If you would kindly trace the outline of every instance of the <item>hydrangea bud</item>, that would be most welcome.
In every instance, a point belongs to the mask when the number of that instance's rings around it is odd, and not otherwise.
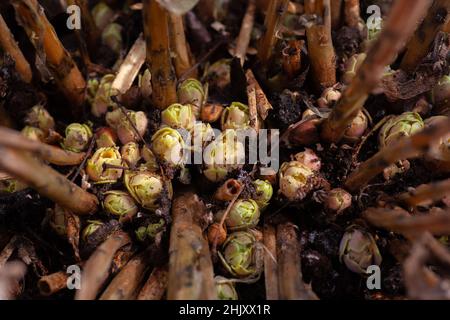
[[[254,200],[250,199],[240,199],[235,202],[232,207],[225,221],[227,228],[231,231],[237,231],[255,227],[259,221],[260,213],[259,206]]]
[[[146,162],[142,165],[146,168],[151,171],[155,171],[159,170],[159,165],[155,156],[153,152],[145,145],[141,148],[141,156],[144,160]]]
[[[147,117],[144,112],[140,111],[137,112],[133,111],[127,111],[128,118],[122,114],[120,121],[117,126],[117,134],[123,145],[129,142],[135,142],[139,141],[139,136],[143,137],[147,129],[148,121]]]
[[[117,105],[111,100],[111,90],[112,84],[115,78],[115,75],[107,74],[101,80],[96,91],[96,93],[91,103],[91,112],[95,117],[99,117],[105,114],[110,106],[113,106]]]
[[[270,201],[272,197],[273,193],[273,188],[270,182],[266,180],[261,180],[259,179],[252,182],[255,188],[255,195],[253,199],[257,203],[259,208],[262,210],[266,208]]]
[[[330,190],[327,194],[324,200],[324,203],[327,208],[339,214],[351,206],[352,200],[352,196],[348,192],[343,189],[339,188],[335,188],[335,189]]]
[[[371,234],[359,227],[355,226],[351,226],[345,233],[340,243],[339,254],[340,261],[345,264],[350,271],[357,273],[366,274],[367,268],[371,265],[380,265],[382,261],[381,255],[374,239]]]
[[[161,120],[163,124],[175,129],[183,128],[189,131],[193,128],[195,121],[195,116],[191,105],[184,105],[177,103],[171,105],[161,112]]]
[[[105,224],[101,221],[97,220],[88,220],[88,225],[84,228],[82,232],[81,237],[83,241],[87,242],[88,238],[96,232],[100,227],[104,225]]]
[[[119,218],[127,217],[127,218],[135,216],[138,212],[138,208],[134,200],[128,193],[123,191],[112,190],[105,192],[105,197],[103,201],[103,206],[106,211],[110,214]]]
[[[146,226],[142,226],[137,229],[135,233],[138,240],[143,242],[148,239],[153,240],[159,232],[163,231],[165,227],[165,223],[164,219],[160,218],[158,222],[149,224]]]
[[[122,176],[123,170],[122,168],[116,168],[122,166],[122,159],[117,147],[108,147],[106,148],[99,148],[92,156],[87,162],[86,171],[89,176],[90,180],[100,183],[108,183],[115,182]],[[108,168],[108,164],[109,166],[116,166]]]
[[[191,132],[192,136],[192,143],[194,147],[199,147],[201,148],[213,140],[215,136],[214,130],[212,128],[210,124],[201,122],[197,122],[194,126]],[[200,151],[202,150],[197,150]]]
[[[319,172],[321,168],[321,160],[313,150],[305,147],[305,151],[297,153],[294,157],[295,160],[301,163],[309,168],[314,171]]]
[[[169,166],[174,167],[182,166],[184,162],[184,148],[185,146],[183,138],[177,130],[167,127],[165,127],[157,131],[152,137],[152,149],[157,158],[169,165]]]
[[[136,165],[140,159],[140,152],[139,145],[134,142],[130,142],[121,147],[121,156],[123,160],[128,166],[132,168],[136,166]]]
[[[316,174],[313,170],[299,161],[292,161],[283,163],[280,169],[279,179],[279,183],[280,191],[287,199],[291,201],[295,201],[302,200],[310,190],[308,182]]]
[[[202,85],[198,80],[194,79],[185,79],[180,85],[177,90],[178,100],[181,104],[188,104],[193,106],[193,111],[194,115],[198,118],[200,115],[200,111],[203,104],[205,100],[205,92]]]
[[[341,97],[342,95],[340,91],[332,87],[333,88],[328,88],[324,90],[321,96],[318,100],[317,102],[320,108],[329,108],[335,104]]]
[[[29,139],[36,141],[43,142],[45,139],[45,133],[40,129],[35,127],[27,126],[26,126],[22,129],[21,134],[24,136]]]
[[[50,130],[54,129],[55,123],[54,119],[53,118],[49,113],[43,106],[38,104],[38,105],[33,106],[32,108],[27,114],[25,121],[29,126],[35,127],[40,129],[45,133],[46,133]]]
[[[257,242],[252,233],[248,232],[238,231],[230,234],[224,243],[221,250],[218,254],[223,267],[232,275],[236,277],[245,277],[252,276],[259,272],[257,264]]]
[[[116,146],[117,136],[113,130],[111,128],[107,127],[101,127],[96,131],[95,136],[96,142],[96,146],[99,148],[112,147]]]
[[[214,279],[215,281],[218,299],[221,300],[238,300],[238,295],[233,282],[221,276],[216,276]]]
[[[119,125],[122,121],[127,121],[126,117],[125,117],[121,108],[116,108],[111,111],[107,112],[105,118],[106,123],[112,128],[115,129],[117,129]]]
[[[84,124],[76,123],[72,123],[66,127],[65,134],[65,138],[62,144],[62,147],[67,150],[75,152],[80,152],[85,150],[89,144],[91,138],[92,138],[93,134],[91,129],[88,125]]]
[[[221,126],[222,130],[233,129],[245,129],[250,127],[249,109],[247,105],[237,102],[233,102],[229,107],[225,108],[222,113],[221,122]]]
[[[102,33],[101,38],[103,44],[107,46],[114,52],[118,54],[119,54],[122,49],[123,45],[122,32],[123,27],[120,24],[116,23],[109,23],[105,28]]]
[[[357,115],[352,121],[349,127],[345,130],[343,138],[346,142],[350,143],[354,143],[358,141],[364,134],[368,127],[369,123],[369,121],[367,117],[363,111],[359,111]]]
[[[402,114],[394,117],[390,119],[384,124],[379,133],[379,141],[380,149],[392,143],[397,141],[401,138],[410,136],[424,128],[424,123],[421,117],[418,113],[406,112]]]

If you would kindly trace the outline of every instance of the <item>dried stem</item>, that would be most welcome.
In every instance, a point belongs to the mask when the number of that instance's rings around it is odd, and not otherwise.
[[[110,274],[110,268],[115,254],[119,249],[127,244],[131,241],[128,235],[124,232],[118,231],[113,234],[96,249],[86,262],[82,272],[81,283],[82,283],[81,287],[77,292],[75,296],[75,300],[92,300],[96,298],[101,288]]]
[[[229,179],[223,183],[223,185],[218,188],[214,195],[214,199],[221,201],[231,201],[240,190],[242,186],[242,184],[239,180],[235,179]]]
[[[341,21],[342,11],[343,5],[342,7],[343,0],[332,0],[330,4],[331,5],[330,9],[331,13],[331,25],[333,30],[334,30],[338,29],[341,25]]]
[[[137,300],[161,300],[166,292],[168,280],[168,266],[162,267],[155,267],[152,271],[147,281],[144,285],[137,298]]]
[[[263,235],[263,239],[265,248],[264,257],[264,274],[265,278],[266,300],[279,300],[278,283],[278,266],[277,261],[276,234],[276,230],[274,226],[266,221],[264,223]]]
[[[30,83],[32,79],[32,73],[31,68],[28,62],[25,58],[21,50],[15,40],[13,35],[7,25],[2,16],[0,14],[0,45],[4,51],[8,53],[15,62],[15,68],[18,73],[24,82]]]
[[[448,119],[433,126],[424,129],[410,137],[406,137],[392,144],[387,146],[381,150],[375,155],[360,165],[350,176],[345,183],[345,186],[350,190],[355,191],[368,183],[373,178],[384,170],[384,169],[400,160],[405,160],[409,158],[417,157],[428,149],[432,143],[448,133],[448,129],[450,125],[450,120]]]
[[[265,29],[259,44],[258,51],[258,57],[263,65],[267,65],[271,56],[272,50],[276,42],[276,33],[281,23],[282,18],[287,8],[289,1],[287,0],[270,0],[264,23]]]
[[[9,259],[16,248],[17,247],[16,242],[17,244],[18,237],[17,236],[13,236],[2,250],[0,253],[0,269],[3,268],[6,263]]]
[[[147,47],[147,62],[153,79],[152,83],[153,91],[152,98],[154,105],[160,109],[164,109],[173,103],[177,101],[176,90],[176,79],[171,60],[170,51],[169,25],[168,24],[169,16],[166,10],[159,5],[156,0],[143,0],[143,7],[144,31]]]
[[[361,18],[360,15],[360,1],[358,0],[344,0],[344,11],[345,21],[347,25],[349,27],[358,29]]]
[[[447,0],[435,0],[423,22],[419,27],[414,35],[408,43],[406,47],[407,49],[400,66],[403,71],[410,72],[414,71],[420,64],[422,60],[428,53],[432,44],[434,41],[438,32],[442,30],[446,23],[450,18],[449,14],[450,12],[450,2]]]
[[[84,79],[77,66],[60,41],[53,27],[48,20],[42,8],[36,0],[12,0],[11,2],[15,8],[16,14],[16,18],[26,31],[37,52],[47,64],[47,66],[52,73],[58,85],[69,101],[75,106],[80,106],[84,100],[84,91],[86,84]]]
[[[365,211],[364,216],[370,223],[378,227],[386,229],[406,236],[407,238],[412,239],[426,232],[429,232],[435,236],[450,235],[450,211],[435,213],[436,212],[431,212],[425,215],[419,215],[411,216],[405,211],[401,209],[370,208]]]
[[[122,94],[126,93],[126,92],[132,85],[141,68],[145,61],[146,55],[146,44],[141,33],[128,53],[125,59],[121,65],[117,74],[112,84],[112,90]]]
[[[277,238],[276,242],[277,248],[278,274],[278,282],[280,299],[287,300],[317,300],[315,294],[306,288],[302,278],[300,255],[300,245],[296,227],[293,223],[285,222],[287,223],[282,223],[277,226]]]
[[[16,149],[22,151],[28,151],[33,153],[52,164],[64,166],[70,166],[79,164],[84,160],[85,153],[77,153],[63,150],[63,149],[40,142],[29,139],[25,137],[18,132],[10,129],[0,127],[0,145]]]
[[[170,43],[172,51],[174,55],[173,62],[175,69],[176,74],[179,79],[185,72],[191,68],[191,62],[189,54],[189,46],[186,40],[185,31],[183,20],[182,16],[170,12],[169,17]],[[191,75],[192,76],[195,74],[195,70],[192,70]]]
[[[248,85],[247,88],[248,105],[249,109],[249,123],[251,128],[257,132],[258,132],[259,128],[259,121],[258,116],[256,94],[256,90],[254,85]]]
[[[351,83],[345,90],[342,97],[334,108],[329,116],[324,122],[322,129],[322,136],[324,140],[331,142],[339,142],[345,131],[362,108],[370,93],[376,88],[382,77],[386,66],[390,65],[400,51],[404,44],[414,31],[418,23],[427,11],[427,9],[431,4],[432,0],[397,0],[392,9],[391,14],[375,44],[370,48],[367,57],[357,72]]]
[[[305,0],[305,12],[308,14],[317,16],[317,21],[306,29],[307,40],[309,55],[313,72],[315,84],[321,91],[326,88],[331,87],[336,84],[336,60],[335,53],[332,41],[331,28],[330,0]]]
[[[0,146],[0,151],[2,155],[0,158],[0,169],[22,181],[34,189],[42,195],[52,200],[56,203],[76,214],[90,214],[96,211],[98,206],[98,201],[95,196],[85,191],[56,171],[33,157],[29,154],[6,147]]]
[[[260,116],[262,120],[264,120],[268,117],[269,111],[273,108],[271,104],[267,98],[261,87],[257,81],[251,69],[248,69],[246,72],[247,86],[250,87],[250,86],[254,87],[256,96],[256,106],[258,111],[258,115]]]
[[[439,200],[450,194],[450,179],[448,179],[443,181],[422,185],[416,188],[411,191],[400,194],[396,198],[400,201],[406,204],[411,207],[420,205],[425,203],[427,205]]]
[[[235,56],[240,59],[242,67],[244,65],[247,51],[250,41],[254,23],[256,7],[255,0],[249,0],[246,12],[242,21],[240,32],[236,41]]]
[[[304,45],[304,40],[289,40],[287,45],[282,51],[282,61],[283,69],[288,77],[291,79],[298,75],[301,69],[301,52]]]
[[[213,268],[208,243],[203,236],[203,231],[201,225],[202,220],[206,214],[206,208],[203,202],[192,192],[185,192],[175,198],[173,202],[172,213],[173,220],[170,237],[170,247],[169,251],[170,255],[169,266],[168,292],[167,297],[170,300],[183,300],[216,299],[217,295],[214,280]]]
[[[148,266],[145,254],[140,254],[129,261],[124,267],[114,278],[108,286],[100,297],[100,300],[131,300],[136,298],[139,289],[144,277],[146,271]]]
[[[40,292],[44,296],[50,296],[66,288],[67,288],[67,281],[69,277],[69,273],[62,271],[57,272],[40,278],[37,284]]]

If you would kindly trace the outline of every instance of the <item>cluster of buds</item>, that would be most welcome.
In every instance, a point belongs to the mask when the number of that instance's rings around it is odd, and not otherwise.
[[[250,122],[249,109],[247,105],[237,102],[232,102],[230,106],[224,109],[222,113],[221,120],[221,126],[222,130],[233,129],[235,130],[240,129],[246,129],[250,127]]]
[[[219,300],[238,300],[238,296],[237,292],[235,288],[234,282],[224,277],[220,276],[217,276],[214,278],[217,292],[217,296]]]
[[[98,148],[92,156],[87,162],[86,171],[92,181],[99,183],[108,183],[115,182],[122,176],[123,170],[121,167],[122,165],[122,159],[117,147],[106,147],[104,148]]]
[[[269,181],[265,180],[258,179],[252,182],[255,189],[255,194],[253,198],[253,199],[257,204],[260,209],[260,210],[264,210],[268,205],[273,195],[273,189],[272,185]]]
[[[245,152],[244,145],[237,138],[237,134],[235,130],[225,130],[217,139],[212,142],[205,148],[204,157],[206,167],[203,171],[203,173],[207,179],[213,182],[219,182],[224,180],[231,171],[241,168],[244,163],[245,157]]]
[[[192,105],[175,103],[171,105],[161,112],[161,118],[162,124],[170,127],[176,129],[183,128],[189,131],[193,128],[196,119],[193,110]]]
[[[200,117],[200,112],[203,105],[207,98],[205,91],[202,85],[198,80],[194,79],[185,79],[180,85],[177,90],[178,100],[181,104],[187,104],[192,106],[193,112],[196,118]]]
[[[450,132],[434,143],[432,145],[425,157],[426,163],[433,168],[441,172],[450,172]],[[425,120],[425,127],[431,126],[444,121],[448,120],[448,116],[435,116]]]
[[[147,226],[142,226],[137,229],[135,233],[138,240],[143,242],[147,240],[153,240],[156,236],[159,233],[165,229],[165,223],[164,219],[160,218],[158,222],[148,224]]]
[[[38,104],[38,105],[33,106],[26,116],[25,123],[32,127],[38,128],[47,134],[51,130],[53,130],[55,126],[55,122],[53,118],[49,113],[42,105]]]
[[[250,232],[238,231],[229,235],[225,242],[222,244],[222,249],[218,254],[224,268],[232,275],[240,278],[254,276],[259,272],[258,260],[257,253],[258,255],[257,241],[254,235]]]
[[[172,195],[172,189],[170,183],[165,184],[163,178],[159,175],[146,170],[141,170],[137,171],[126,171],[124,177],[124,182],[127,189],[130,194],[134,199],[138,203],[144,208],[154,212],[159,206],[159,202],[167,186],[167,191],[170,199]]]
[[[112,84],[115,78],[115,76],[111,74],[106,74],[101,80],[99,84],[97,80],[93,80],[88,83],[88,89],[93,97],[91,100],[91,112],[95,117],[99,117],[103,115],[108,111],[108,107],[115,106],[115,103],[111,99],[111,90]]]
[[[254,200],[250,199],[239,199],[234,203],[229,212],[227,216],[225,221],[227,228],[231,231],[238,231],[247,229],[255,227],[259,223],[260,211],[258,204]]]
[[[103,201],[103,207],[105,211],[114,216],[119,218],[119,221],[127,220],[130,219],[136,215],[138,211],[138,207],[135,202],[133,198],[126,192],[117,190],[113,190],[105,192],[105,197]]]
[[[164,127],[155,132],[151,139],[152,145],[152,150],[155,156],[161,161],[170,167],[182,167],[184,163],[185,153],[184,155],[185,144],[183,139],[180,133],[176,130],[172,128],[168,127]]]
[[[345,264],[350,271],[362,274],[366,274],[367,268],[371,265],[380,265],[382,261],[382,258],[373,236],[369,233],[361,228],[356,226],[351,226],[346,231],[340,243],[339,254],[340,261]]]
[[[86,124],[72,123],[66,127],[65,132],[65,137],[62,146],[64,149],[75,152],[81,152],[85,150],[88,146],[93,135],[92,131],[90,126]]]

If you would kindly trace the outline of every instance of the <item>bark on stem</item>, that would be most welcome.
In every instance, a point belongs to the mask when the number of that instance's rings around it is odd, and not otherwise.
[[[432,203],[441,199],[450,194],[450,179],[442,181],[424,185],[422,185],[411,191],[400,194],[396,198],[400,201],[410,206],[416,206],[425,203]]]
[[[87,192],[71,182],[65,177],[29,154],[6,147],[0,146],[0,151],[2,155],[0,158],[0,169],[17,178],[33,188],[42,195],[50,199],[56,203],[76,214],[90,214],[96,212],[98,205],[98,199],[93,195]]]
[[[280,25],[283,16],[287,9],[289,1],[287,0],[270,0],[264,23],[265,29],[264,33],[260,41],[258,49],[258,57],[263,65],[267,65],[268,62],[271,56],[272,50],[275,44],[276,40],[276,33]]]
[[[139,289],[148,266],[145,254],[140,254],[129,261],[124,267],[114,278],[100,297],[99,301],[100,300],[132,300],[136,298]]]
[[[175,55],[173,59],[176,74],[179,79],[182,75],[189,76],[184,74],[191,68],[191,63],[189,54],[188,45],[186,39],[184,25],[182,16],[172,13],[169,14],[170,36],[170,41],[171,49]]]
[[[333,30],[334,30],[338,29],[341,25],[342,4],[342,2],[344,0],[332,0],[330,4],[331,4],[330,11],[331,9],[331,25]]]
[[[152,99],[155,106],[160,109],[164,109],[177,101],[176,90],[176,79],[172,64],[170,53],[170,43],[168,19],[168,12],[160,6],[156,0],[143,0],[144,33],[147,46],[147,61],[152,77],[152,86],[153,88]]]
[[[240,32],[236,41],[235,57],[239,58],[242,66],[244,65],[247,51],[249,45],[254,24],[255,13],[256,9],[255,0],[250,0],[248,4],[246,12],[242,21]]]
[[[78,290],[75,296],[75,300],[92,300],[96,298],[101,288],[110,274],[110,268],[115,254],[119,249],[127,244],[131,241],[128,235],[122,231],[118,231],[113,234],[99,246],[86,262],[82,272],[81,281],[82,284],[80,290]]]
[[[361,18],[360,17],[360,1],[358,0],[344,0],[344,7],[345,21],[347,25],[349,27],[358,29]]]
[[[214,195],[214,199],[221,201],[231,201],[236,195],[240,190],[242,186],[242,184],[239,180],[235,179],[229,179],[223,183],[223,185],[218,188]]]
[[[345,185],[350,191],[355,191],[368,183],[373,178],[384,170],[384,169],[398,161],[419,156],[421,154],[427,151],[432,143],[448,133],[448,129],[450,126],[450,120],[448,119],[433,126],[428,127],[409,137],[406,137],[384,148],[371,158],[361,164],[350,176],[345,183]]]
[[[450,17],[450,2],[447,0],[435,0],[424,20],[406,46],[407,49],[405,54],[401,63],[401,70],[408,72],[414,71],[419,65],[422,60],[428,53],[432,44],[433,43],[438,32],[441,31]]]
[[[345,90],[342,97],[324,122],[322,128],[322,136],[325,141],[337,143],[341,139],[345,131],[362,108],[370,93],[376,88],[382,77],[386,66],[391,64],[405,43],[415,30],[418,23],[424,16],[433,0],[397,0],[387,21],[376,42],[369,50],[367,57],[357,72],[351,83]]]
[[[266,300],[279,300],[278,277],[277,251],[276,244],[276,230],[274,226],[266,221],[264,223],[263,235],[263,239],[265,248],[264,257],[264,274],[265,278]]]
[[[45,160],[55,165],[68,166],[77,165],[81,163],[85,157],[85,153],[82,152],[78,153],[67,151],[55,146],[48,145],[44,143],[26,138],[17,131],[0,127],[0,145],[23,151],[28,151],[33,153]]]
[[[203,202],[192,192],[186,192],[173,199],[172,216],[173,220],[170,236],[168,294],[167,296],[168,300],[182,300],[217,299],[217,295],[214,280],[213,268],[211,258],[208,242],[205,240],[201,226],[201,222],[206,212],[206,208]]]
[[[289,222],[282,223],[277,226],[277,251],[278,275],[279,297],[283,300],[316,300],[317,298],[314,294],[306,289],[305,285],[302,278],[300,255],[300,244],[295,225]]]
[[[147,281],[138,295],[137,300],[161,300],[166,292],[168,280],[168,266],[162,267],[155,267],[152,271]]]
[[[7,25],[2,16],[0,14],[0,45],[4,51],[8,53],[15,62],[15,68],[18,73],[24,82],[30,83],[32,79],[32,72],[30,66],[28,62],[25,58],[14,37]]]
[[[37,283],[40,293],[44,296],[50,296],[66,288],[67,286],[67,282],[69,275],[66,271],[60,271],[55,273],[39,278],[38,285]]]
[[[84,91],[86,84],[83,76],[75,63],[60,41],[53,27],[48,20],[42,8],[36,0],[13,0],[12,3],[16,12],[16,18],[24,28],[36,49],[39,54],[43,55],[43,61],[46,61],[47,66],[52,73],[57,84],[68,100],[75,106],[80,106],[84,100]]]
[[[316,87],[321,91],[326,88],[331,87],[336,83],[336,60],[335,53],[332,41],[331,28],[330,0],[305,0],[305,13],[312,15],[316,15],[317,21],[306,29],[308,49],[310,59]]]

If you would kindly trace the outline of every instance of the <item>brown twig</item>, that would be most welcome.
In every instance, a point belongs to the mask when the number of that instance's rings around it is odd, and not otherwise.
[[[301,52],[304,45],[304,40],[289,40],[286,47],[282,51],[282,61],[283,69],[288,77],[290,79],[291,79],[298,75],[301,69]]]
[[[277,256],[276,239],[276,230],[274,226],[266,221],[264,221],[263,238],[265,248],[264,257],[264,275],[265,279],[266,299],[269,300],[279,300],[278,272]]]
[[[143,5],[144,33],[147,46],[147,63],[153,78],[152,85],[153,89],[152,98],[154,105],[160,109],[165,109],[171,104],[177,102],[176,87],[176,78],[170,55],[170,46],[169,27],[168,23],[169,17],[168,12],[159,5],[156,0],[144,0]]]
[[[251,33],[253,29],[255,14],[256,9],[255,0],[249,0],[246,12],[242,21],[240,32],[236,41],[235,56],[240,59],[242,67],[244,65],[247,51],[250,41],[251,37]]]
[[[318,300],[314,293],[307,289],[302,279],[300,255],[300,245],[295,224],[288,222],[277,225],[277,246],[278,278],[279,293],[280,299],[287,300]]]
[[[168,266],[162,267],[155,267],[152,271],[147,281],[144,285],[137,298],[137,300],[161,300],[166,292],[168,281]]]
[[[32,79],[32,73],[31,68],[28,62],[25,58],[21,50],[15,40],[13,35],[7,25],[2,16],[0,14],[0,45],[4,51],[8,53],[15,62],[15,68],[18,73],[21,77],[24,82],[30,83]]]
[[[16,12],[16,19],[24,28],[38,53],[46,63],[53,75],[58,85],[69,101],[75,106],[79,106],[83,103],[86,84],[84,78],[70,55],[63,46],[52,26],[45,15],[44,11],[39,4],[37,0],[13,0],[12,3]]]
[[[0,151],[2,155],[0,158],[0,169],[21,180],[41,194],[76,214],[90,214],[96,211],[98,206],[98,201],[95,196],[85,191],[70,181],[62,175],[33,157],[29,154],[6,147],[0,146]]]
[[[242,186],[242,184],[239,180],[235,179],[229,179],[223,183],[217,190],[214,195],[214,199],[221,201],[231,201],[240,190]]]
[[[186,42],[185,30],[182,16],[170,12],[169,17],[169,22],[170,44],[172,50],[174,55],[173,62],[175,69],[176,74],[179,79],[185,72],[191,68],[191,62],[189,54],[189,45],[187,41]],[[191,74],[189,76],[194,77],[196,70],[192,70]]]
[[[332,0],[330,4],[332,6],[330,7],[331,13],[331,25],[333,30],[334,30],[338,29],[341,25],[341,21],[342,13],[343,5],[342,7],[343,0]]]
[[[360,19],[361,21],[360,12],[360,1],[358,0],[344,0],[344,13],[345,21],[348,27],[359,29]]]
[[[206,208],[203,202],[192,192],[186,192],[174,198],[172,209],[172,213],[173,221],[170,235],[168,292],[166,297],[170,300],[179,300],[187,299],[191,300],[204,299],[216,299],[217,295],[214,280],[213,268],[208,243],[203,236],[203,231],[201,225],[202,220],[206,212]]]
[[[249,86],[253,86],[255,88],[256,98],[256,106],[258,111],[258,115],[260,116],[262,120],[264,120],[268,117],[269,111],[273,108],[271,104],[267,98],[264,92],[259,84],[256,79],[251,69],[248,69],[246,72],[247,85]]]
[[[62,271],[58,271],[60,272],[53,273],[49,275],[41,277],[37,284],[39,291],[43,296],[50,296],[66,288],[67,288],[67,281],[69,277],[69,273]]]
[[[80,164],[83,160],[85,153],[78,153],[67,151],[57,147],[45,144],[41,142],[29,139],[25,137],[18,132],[7,128],[0,127],[0,145],[11,148],[23,151],[28,151],[33,153],[52,164],[64,166],[70,166]]]
[[[289,1],[287,0],[270,0],[264,23],[265,28],[264,33],[261,38],[258,49],[258,57],[262,64],[267,66],[272,53],[272,50],[275,44],[276,40],[276,33],[279,27],[280,27],[281,21],[287,8]]]
[[[447,180],[436,182],[429,184],[422,185],[410,191],[401,194],[395,197],[399,200],[411,207],[420,205],[425,203],[427,205],[439,200],[450,194],[450,179]]]
[[[86,262],[81,277],[81,288],[76,292],[75,299],[78,300],[92,300],[96,298],[102,286],[110,274],[110,268],[115,254],[119,249],[127,244],[131,241],[128,235],[122,231],[118,231],[113,234],[96,249]]]
[[[308,50],[315,83],[318,89],[322,90],[333,86],[336,82],[336,60],[335,53],[332,41],[331,28],[330,0],[305,0],[305,12],[308,14],[317,16],[317,21],[306,28]]]
[[[355,191],[368,183],[373,178],[384,170],[384,169],[398,161],[416,157],[427,150],[433,142],[448,133],[448,129],[450,125],[450,120],[448,119],[433,126],[428,127],[409,137],[406,137],[384,148],[371,158],[360,165],[349,177],[345,182],[345,186],[351,191]]]
[[[423,22],[418,28],[416,32],[406,46],[406,52],[402,60],[400,68],[404,71],[411,72],[415,70],[420,64],[422,60],[430,52],[430,47],[434,41],[438,32],[442,30],[446,23],[446,22],[450,20],[450,2],[446,0],[435,0]]]
[[[16,237],[18,236],[13,236],[2,250],[0,253],[0,269],[3,268],[3,267],[9,259],[16,248],[17,247],[16,243],[18,238]]]
[[[362,108],[369,95],[377,86],[381,80],[386,66],[390,65],[400,51],[406,41],[412,34],[421,18],[424,16],[433,0],[400,0],[395,2],[390,16],[376,41],[367,54],[367,57],[357,72],[351,83],[345,90],[342,97],[334,108],[329,116],[324,122],[322,128],[322,136],[324,140],[331,142],[339,142],[345,131]]]

